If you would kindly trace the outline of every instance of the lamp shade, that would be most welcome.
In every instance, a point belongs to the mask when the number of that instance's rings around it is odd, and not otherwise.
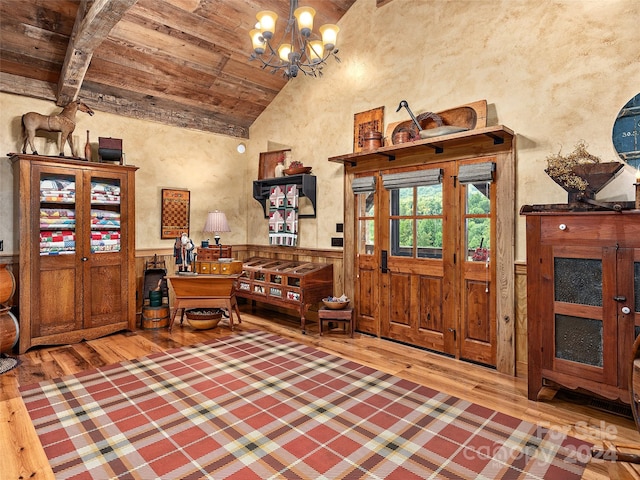
[[[322,39],[325,49],[332,50],[336,47],[337,35],[340,29],[337,25],[331,24],[326,24],[318,28],[322,36]]]
[[[255,52],[260,55],[264,53],[264,43],[262,33],[259,29],[254,29],[250,31],[250,35],[252,42],[253,47]]]
[[[313,28],[313,20],[316,12],[313,8],[309,7],[300,7],[295,10],[294,15],[296,18],[298,23],[298,27],[301,33],[305,37],[309,37]]]
[[[221,232],[229,232],[231,231],[228,224],[226,216],[223,212],[217,210],[213,212],[209,212],[207,218],[203,232],[207,233],[208,232],[214,233]]]
[[[324,49],[323,42],[319,40],[309,41],[308,48],[309,48],[308,57],[313,64],[318,63],[322,60]]]
[[[275,12],[269,11],[260,11],[256,16],[263,36],[267,39],[271,39],[275,31],[275,27],[278,16]]]
[[[284,43],[279,47],[278,51],[279,57],[280,57],[282,61],[287,62],[289,61],[289,56],[292,50],[292,48],[291,44],[285,43]]]

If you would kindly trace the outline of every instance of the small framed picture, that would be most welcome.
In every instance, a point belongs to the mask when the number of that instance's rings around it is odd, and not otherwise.
[[[265,152],[260,153],[259,162],[258,180],[271,178],[275,178],[275,168],[277,164],[284,161],[287,152],[291,152],[290,148],[285,150],[281,150]]]
[[[161,239],[174,239],[181,236],[182,233],[189,235],[190,211],[190,190],[166,189],[162,189],[161,227]]]
[[[354,154],[363,151],[363,137],[366,132],[371,131],[377,131],[383,133],[384,123],[384,106],[359,113],[354,114]]]

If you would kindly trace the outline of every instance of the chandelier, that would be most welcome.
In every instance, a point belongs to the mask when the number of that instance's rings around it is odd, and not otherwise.
[[[277,13],[270,11],[260,11],[256,16],[258,21],[250,34],[252,40],[253,50],[249,60],[259,60],[263,65],[263,69],[268,67],[272,69],[272,73],[282,70],[284,77],[289,79],[297,76],[299,72],[315,77],[322,76],[322,69],[330,55],[339,62],[337,55],[336,42],[339,26],[331,24],[325,24],[319,28],[320,36],[313,33],[313,21],[316,11],[310,7],[298,7],[298,0],[291,0],[289,16],[286,26],[278,44],[274,40],[274,36],[277,18]]]

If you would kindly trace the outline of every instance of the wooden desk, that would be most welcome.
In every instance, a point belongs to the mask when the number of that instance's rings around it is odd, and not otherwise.
[[[181,323],[185,308],[227,308],[229,315],[229,325],[233,331],[233,311],[237,315],[238,323],[242,323],[235,295],[235,283],[240,275],[198,275],[175,275],[167,277],[175,293],[176,298],[174,311],[169,326],[170,333],[178,310],[182,308]]]

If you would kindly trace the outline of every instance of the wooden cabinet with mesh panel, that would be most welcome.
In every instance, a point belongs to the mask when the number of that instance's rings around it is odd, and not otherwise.
[[[609,399],[620,399],[629,404],[629,387],[631,352],[635,337],[640,333],[640,213],[636,210],[567,212],[524,206],[522,212],[526,217],[527,249],[527,322],[528,344],[528,397],[536,401],[544,387],[553,390],[564,388],[584,390]]]

